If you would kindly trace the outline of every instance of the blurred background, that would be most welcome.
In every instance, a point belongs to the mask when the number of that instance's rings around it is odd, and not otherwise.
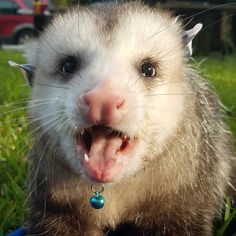
[[[200,21],[205,26],[194,43],[195,53],[201,55],[207,55],[211,53],[219,53],[230,54],[235,50],[236,40],[236,0],[230,0],[226,1],[218,0],[212,0],[206,1],[202,0],[188,1],[177,1],[171,0],[167,1],[147,0],[143,0],[148,4],[154,7],[159,6],[159,7],[172,10],[176,15],[180,15],[187,30]],[[24,44],[28,39],[38,35],[45,27],[55,14],[62,12],[68,7],[78,4],[84,5],[98,2],[98,0],[0,0],[0,45],[6,44],[15,45]],[[99,1],[107,2],[112,0],[101,0]]]

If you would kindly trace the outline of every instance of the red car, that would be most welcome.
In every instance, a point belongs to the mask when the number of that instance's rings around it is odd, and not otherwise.
[[[28,39],[33,36],[34,29],[33,22],[33,9],[32,0],[0,0],[0,37],[1,41],[6,41],[10,42],[14,44],[22,44]],[[52,8],[52,5],[50,4],[48,9]]]

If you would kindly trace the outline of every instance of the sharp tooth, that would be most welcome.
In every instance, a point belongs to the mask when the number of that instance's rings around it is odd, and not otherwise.
[[[84,134],[84,130],[83,128],[80,132],[81,136],[82,135]]]
[[[87,154],[85,152],[84,157],[84,159],[87,163],[89,160],[89,158]]]
[[[76,133],[77,132],[78,126],[76,124],[75,129]]]

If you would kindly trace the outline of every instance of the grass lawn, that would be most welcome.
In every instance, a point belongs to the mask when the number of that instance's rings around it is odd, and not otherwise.
[[[30,90],[23,78],[21,72],[8,66],[7,61],[12,60],[20,63],[24,61],[20,53],[0,50],[0,171],[1,175],[0,180],[0,236],[4,236],[9,232],[22,225],[24,221],[26,213],[26,206],[25,202],[27,198],[26,193],[26,183],[27,167],[26,157],[27,153],[30,148],[30,138],[28,134],[28,130],[26,118],[26,107],[28,95]],[[236,56],[228,57],[211,57],[203,60],[197,59],[200,63],[200,67],[203,72],[215,87],[224,105],[228,108],[226,120],[230,126],[236,141]],[[225,235],[224,230],[232,219],[236,222],[235,216],[236,210],[230,210],[229,203],[225,216],[225,222],[221,223],[218,227],[216,235]]]
[[[20,71],[11,69],[7,62],[10,59],[14,60],[18,62],[23,62],[23,58],[19,53],[15,53],[4,51],[0,51],[0,171],[1,175],[0,180],[0,235],[2,236],[13,229],[23,224],[25,216],[26,185],[25,181],[27,173],[27,166],[26,157],[29,147],[28,131],[24,107],[26,106],[29,89],[24,80]]]

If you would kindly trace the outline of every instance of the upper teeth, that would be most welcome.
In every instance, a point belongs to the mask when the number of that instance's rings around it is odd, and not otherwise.
[[[84,159],[86,162],[89,161],[89,158],[87,154],[85,152],[84,157]]]
[[[125,139],[129,139],[130,137],[128,135],[116,130],[111,129],[113,128],[108,127],[107,126],[105,130],[104,128],[104,132],[108,135],[111,135],[124,138]],[[86,133],[84,132],[88,132],[92,133],[92,131],[93,127],[90,128],[85,129],[81,129],[79,132],[79,134],[82,136]]]

